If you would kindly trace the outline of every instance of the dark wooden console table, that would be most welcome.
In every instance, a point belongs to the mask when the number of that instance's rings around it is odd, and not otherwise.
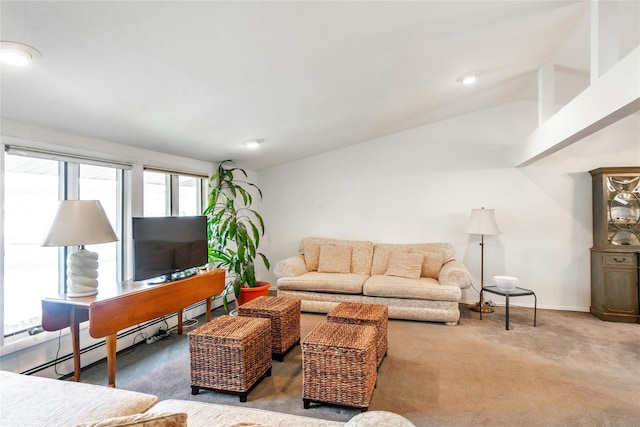
[[[178,333],[182,334],[182,309],[202,300],[206,300],[206,318],[209,322],[212,303],[212,298],[223,291],[225,283],[225,272],[222,268],[208,272],[203,272],[181,280],[156,285],[152,285],[136,282],[126,282],[111,288],[103,285],[97,295],[72,298],[64,294],[54,298],[42,299],[42,328],[48,331],[56,331],[70,326],[74,359],[74,375],[71,381],[79,381],[81,368],[80,359],[79,323],[89,320],[89,334],[95,338],[106,338],[108,381],[110,387],[115,387],[115,370],[117,335],[118,331],[174,312],[178,312]]]

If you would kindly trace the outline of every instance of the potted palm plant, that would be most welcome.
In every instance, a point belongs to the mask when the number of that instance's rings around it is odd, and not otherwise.
[[[266,295],[270,283],[255,280],[255,259],[260,258],[268,270],[270,265],[266,256],[258,250],[260,239],[264,234],[264,222],[260,214],[252,208],[253,198],[256,193],[262,200],[262,193],[259,187],[245,179],[249,177],[244,169],[232,166],[232,160],[225,160],[219,164],[217,173],[211,176],[209,183],[210,187],[207,207],[204,212],[208,220],[208,244],[209,262],[220,268],[227,269],[228,279],[222,295],[224,307],[228,311],[228,296],[231,291],[235,296],[237,306],[260,295]]]

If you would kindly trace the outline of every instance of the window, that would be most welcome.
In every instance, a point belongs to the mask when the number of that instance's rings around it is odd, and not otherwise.
[[[188,216],[201,215],[203,210],[202,207],[202,183],[203,179],[189,176],[178,176],[179,186],[179,216]]]
[[[59,162],[55,161],[14,156],[5,156],[5,170],[4,243],[5,247],[4,274],[4,336],[9,335],[40,324],[41,310],[41,299],[48,295],[58,294],[58,249],[51,247],[41,247],[40,243],[47,233],[51,218],[43,219],[57,210],[59,186]]]
[[[144,170],[144,216],[187,216],[202,215],[207,181],[205,177],[152,170]]]
[[[91,165],[80,165],[79,178],[79,200],[99,200],[114,230],[118,236],[122,236],[121,215],[120,196],[122,170],[109,167],[103,167]],[[85,249],[98,253],[99,271],[98,283],[115,283],[123,279],[120,273],[118,257],[119,242],[94,245],[87,245]]]
[[[56,159],[25,156],[8,153],[4,158],[4,251],[5,255],[3,272],[4,288],[3,302],[4,306],[4,336],[16,334],[39,325],[41,321],[41,299],[64,292],[66,279],[66,249],[39,246],[49,229],[60,200],[71,199],[100,200],[117,235],[122,237],[122,197],[123,169],[109,165],[103,166],[94,163],[82,163],[81,159],[70,161]],[[87,249],[99,253],[99,283],[114,283],[122,279],[121,242],[87,246]]]
[[[3,233],[0,237],[4,252],[4,264],[1,272],[4,292],[2,296],[4,328],[2,336],[16,335],[41,324],[41,299],[65,292],[67,248],[45,247],[39,246],[49,229],[60,200],[70,199],[99,200],[120,240],[116,242],[96,245],[87,245],[87,249],[99,253],[99,284],[103,286],[123,280],[128,264],[125,253],[127,237],[122,232],[127,229],[124,214],[129,209],[124,205],[125,183],[127,165],[110,163],[95,159],[89,159],[35,150],[7,146],[7,153],[0,153],[0,167],[4,166],[1,192],[4,198]],[[143,176],[144,216],[187,215],[200,215],[203,209],[208,181],[206,177],[155,170],[145,170]]]
[[[160,172],[144,170],[144,216],[166,216],[169,209],[169,203],[168,205],[170,182],[169,183],[170,175]]]

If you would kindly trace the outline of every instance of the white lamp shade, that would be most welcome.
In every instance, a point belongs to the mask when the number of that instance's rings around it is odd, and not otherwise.
[[[483,208],[479,209],[472,209],[471,215],[465,231],[466,234],[493,235],[500,234],[494,216],[494,209],[488,209]]]
[[[77,246],[113,242],[118,240],[117,236],[111,226],[103,208],[98,200],[65,200],[60,202],[59,207],[49,232],[41,246]]]

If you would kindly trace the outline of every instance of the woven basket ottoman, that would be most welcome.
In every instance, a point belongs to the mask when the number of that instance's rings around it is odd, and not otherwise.
[[[303,378],[303,400],[304,408],[308,409],[312,402],[323,403],[359,408],[363,411],[367,411],[377,378],[376,347],[376,327],[368,325],[358,325],[343,323],[333,323],[324,321],[316,326],[301,342],[302,352]]]
[[[387,353],[388,347],[387,333],[388,325],[388,306],[384,305],[356,303],[352,302],[342,302],[327,314],[327,320],[331,322],[346,323],[361,325],[371,325],[376,327],[377,331],[376,345],[377,365],[379,366]]]
[[[239,316],[267,318],[271,321],[272,358],[282,362],[284,357],[294,346],[300,342],[300,311],[301,303],[300,299],[287,297],[281,297],[261,296],[238,307]]]
[[[196,396],[201,388],[230,393],[239,395],[241,402],[246,402],[248,392],[263,378],[271,375],[271,340],[270,323],[269,319],[230,316],[225,315],[217,318],[196,329],[188,334],[190,353],[191,375],[191,394]]]

